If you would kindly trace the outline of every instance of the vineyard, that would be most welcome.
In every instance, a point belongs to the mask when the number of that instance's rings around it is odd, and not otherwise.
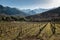
[[[4,21],[0,22],[0,40],[60,40],[60,23],[58,22],[16,22],[18,21],[14,22],[16,21],[12,22],[2,22]]]

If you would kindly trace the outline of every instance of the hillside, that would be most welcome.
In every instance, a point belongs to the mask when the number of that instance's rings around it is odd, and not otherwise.
[[[25,20],[24,17],[30,15],[26,13],[25,13],[20,10],[17,9],[17,8],[5,7],[1,5],[0,6],[0,21],[20,21]]]
[[[33,15],[41,13],[49,10],[50,9],[45,9],[40,8],[36,9],[32,9],[34,10],[28,9],[23,9],[22,11],[28,14]]]
[[[1,5],[0,6],[0,16],[1,14],[6,15],[10,15],[21,16],[27,16],[29,15],[25,13],[20,10],[17,9],[17,8],[5,7]]]
[[[51,21],[52,19],[56,19],[57,20],[58,19],[59,21],[60,17],[60,7],[53,9],[50,10],[39,14],[26,17],[27,19],[31,19],[33,21]]]

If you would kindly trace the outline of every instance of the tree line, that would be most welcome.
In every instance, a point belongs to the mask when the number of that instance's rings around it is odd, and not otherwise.
[[[0,16],[0,21],[25,21],[25,18],[24,17],[20,17],[12,16]]]

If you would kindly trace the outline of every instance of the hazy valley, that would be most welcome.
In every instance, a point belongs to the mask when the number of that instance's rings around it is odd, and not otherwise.
[[[47,9],[40,9],[38,10],[39,9],[31,10],[26,10],[28,11],[24,10],[25,11],[21,10],[17,9],[18,8],[5,7],[1,5],[0,6],[0,40],[60,40],[60,7],[48,10],[49,9],[45,10]]]

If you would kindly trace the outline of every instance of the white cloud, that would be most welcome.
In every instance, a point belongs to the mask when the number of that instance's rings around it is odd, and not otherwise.
[[[60,0],[36,0],[36,2],[32,5],[21,8],[19,9],[32,9],[43,8],[47,9],[52,8],[59,7],[60,5]]]
[[[46,8],[50,8],[59,7],[60,5],[60,0],[51,0],[50,3],[44,4],[41,6],[38,7]]]

